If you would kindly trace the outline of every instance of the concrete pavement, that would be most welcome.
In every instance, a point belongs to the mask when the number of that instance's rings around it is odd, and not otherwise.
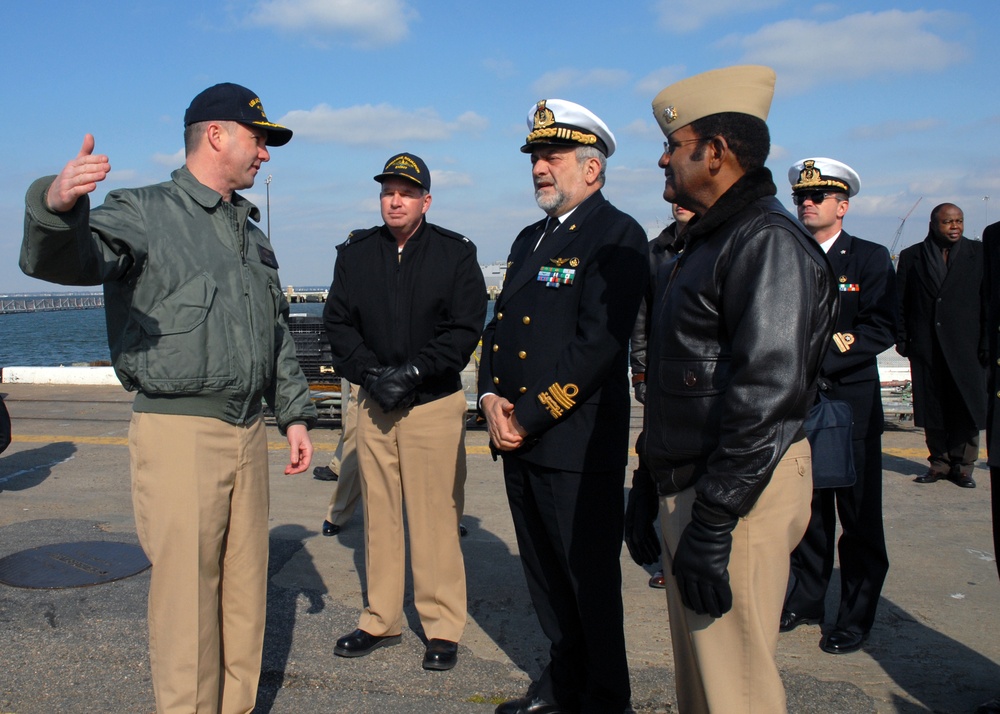
[[[426,672],[420,666],[423,646],[413,629],[419,626],[409,598],[402,644],[353,661],[332,656],[333,640],[355,627],[362,597],[364,554],[360,512],[336,538],[318,533],[332,485],[304,475],[282,476],[288,454],[275,427],[269,428],[272,482],[269,610],[258,712],[492,712],[497,702],[521,693],[546,660],[546,647],[527,597],[498,464],[489,457],[485,432],[470,431],[464,549],[467,567],[470,616],[457,667],[448,673]],[[891,566],[876,627],[862,653],[831,656],[818,649],[821,627],[803,627],[781,637],[778,653],[792,712],[970,712],[975,704],[1000,691],[1000,591],[992,546],[986,466],[976,472],[979,488],[965,491],[947,482],[917,486],[911,478],[925,470],[922,432],[904,424],[885,434],[885,519]],[[96,539],[136,542],[130,497],[126,440],[131,396],[117,387],[0,384],[15,425],[14,443],[0,458],[0,557],[44,544]],[[0,671],[0,714],[154,711],[148,668],[145,614],[148,572],[116,582],[88,588],[29,590],[0,585],[0,636],[6,656]],[[648,573],[632,563],[623,547],[625,622],[637,712],[676,712],[664,593],[647,588]],[[335,427],[313,430],[317,464],[326,463],[340,434]]]

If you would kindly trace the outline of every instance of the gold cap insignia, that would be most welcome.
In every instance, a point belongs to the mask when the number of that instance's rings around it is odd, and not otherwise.
[[[555,123],[555,118],[553,112],[546,107],[546,100],[541,100],[537,103],[534,118],[533,128],[536,130],[548,127]]]
[[[662,111],[663,116],[666,124],[669,124],[676,120],[678,116],[678,114],[674,106],[671,105],[666,107]]]

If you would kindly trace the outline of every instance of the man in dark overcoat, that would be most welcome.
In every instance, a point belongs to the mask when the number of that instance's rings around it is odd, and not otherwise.
[[[850,166],[830,158],[803,159],[792,166],[788,174],[799,219],[826,253],[837,277],[839,292],[839,315],[820,370],[820,390],[831,400],[847,401],[853,412],[853,455],[856,479],[852,486],[814,489],[812,499],[812,515],[804,537],[792,554],[789,588],[779,628],[785,633],[802,624],[818,624],[823,619],[825,596],[833,572],[837,514],[843,530],[838,545],[841,583],[839,608],[832,629],[821,642],[821,649],[832,654],[843,654],[859,650],[872,627],[882,587],[889,567],[882,520],[882,435],[884,424],[877,356],[894,345],[897,308],[895,276],[888,250],[884,246],[851,236],[841,228],[852,198],[860,189],[860,177]]]
[[[987,422],[986,428],[988,461],[990,472],[994,554],[1000,552],[1000,415],[996,412],[1000,406],[1000,223],[993,223],[985,229],[983,235],[984,263],[984,291],[987,296],[987,333],[989,337],[988,367]],[[1000,714],[1000,694],[974,710],[976,714]],[[997,561],[998,574],[1000,574],[1000,561]]]
[[[554,99],[539,101],[528,113],[529,134],[521,151],[530,153],[536,202],[548,217],[523,229],[512,245],[503,289],[483,336],[478,399],[488,424],[492,448],[502,455],[504,478],[522,565],[541,629],[551,642],[548,664],[526,695],[500,704],[496,714],[611,713],[629,709],[630,688],[624,640],[620,558],[624,527],[623,496],[631,403],[627,373],[627,343],[649,275],[645,233],[634,219],[612,206],[602,194],[607,160],[615,149],[614,135],[596,115],[576,103]]]
[[[962,209],[946,202],[933,208],[928,235],[922,242],[901,251],[897,269],[897,285],[900,312],[896,350],[910,361],[913,389],[914,423],[924,429],[930,464],[928,472],[914,479],[918,483],[931,483],[946,478],[965,488],[974,488],[973,469],[978,455],[979,433],[986,421],[985,365],[987,358],[985,293],[983,287],[983,244],[963,237],[964,219]]]

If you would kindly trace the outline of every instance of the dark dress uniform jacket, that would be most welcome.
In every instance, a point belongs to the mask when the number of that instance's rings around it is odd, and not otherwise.
[[[853,237],[843,231],[827,254],[838,281],[839,295],[839,314],[835,329],[835,337],[823,361],[821,375],[829,385],[827,396],[832,399],[847,401],[853,409],[853,439],[859,439],[880,434],[884,431],[884,416],[880,395],[877,356],[893,346],[896,329],[897,301],[895,278],[887,249],[880,245]]]
[[[983,244],[962,237],[957,256],[950,258],[947,272],[939,288],[928,263],[923,241],[907,248],[900,254],[897,270],[897,285],[901,315],[898,322],[897,350],[910,360],[914,395],[914,421],[917,426],[933,429],[947,429],[950,416],[940,413],[935,392],[939,387],[933,377],[934,368],[947,368],[976,427],[982,429],[985,425],[986,410],[984,361],[986,353],[986,298],[983,288]],[[944,365],[936,365],[934,359],[936,345],[940,350]]]
[[[530,437],[514,455],[532,464],[572,472],[605,471],[626,466],[631,397],[626,374],[626,347],[649,274],[645,233],[636,221],[610,204],[599,190],[578,206],[559,227],[534,248],[545,227],[545,220],[526,227],[512,244],[504,285],[484,334],[479,380],[479,394],[495,393],[515,403],[515,415]],[[559,274],[557,284],[545,276],[555,268],[574,272]]]

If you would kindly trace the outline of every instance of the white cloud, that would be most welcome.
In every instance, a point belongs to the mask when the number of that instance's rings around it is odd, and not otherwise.
[[[315,36],[342,35],[355,38],[356,43],[365,46],[383,45],[401,41],[409,34],[409,24],[418,17],[416,11],[409,7],[406,0],[259,0],[250,15],[251,24],[294,32],[302,32]]]
[[[536,95],[542,97],[550,97],[566,90],[592,87],[617,88],[627,83],[630,78],[629,72],[622,70],[597,68],[589,70],[580,70],[573,68],[564,68],[545,73],[533,83],[532,88]]]
[[[449,188],[463,186],[471,186],[474,182],[471,176],[467,173],[448,170],[431,170],[432,183],[433,189],[444,188]]]
[[[517,71],[515,65],[511,60],[505,59],[487,58],[482,61],[482,64],[485,69],[493,74],[499,79],[509,79],[517,75]]]
[[[294,110],[276,121],[293,129],[297,138],[323,143],[332,142],[353,145],[385,146],[397,144],[402,141],[440,141],[448,139],[456,133],[478,133],[488,126],[489,120],[469,110],[451,121],[441,118],[435,110],[428,108],[407,111],[387,104],[373,105],[359,105],[338,110],[326,104],[321,104],[310,110]]]
[[[710,20],[717,17],[729,18],[735,15],[752,13],[782,5],[785,0],[710,0],[658,0],[654,5],[654,11],[662,28],[676,34],[683,34],[701,28]]]
[[[172,154],[155,153],[152,157],[153,163],[170,168],[175,168],[185,163],[185,151],[183,148]]]
[[[941,30],[960,22],[958,16],[944,11],[912,11],[891,10],[877,13],[865,12],[826,22],[796,19],[774,23],[748,36],[730,36],[719,45],[736,45],[744,50],[740,62],[768,65],[775,69],[779,77],[778,90],[782,92],[797,92],[819,84],[839,80],[852,81],[878,75],[913,74],[939,71],[965,60],[968,54],[960,41],[949,42],[928,27]]]
[[[671,65],[654,71],[639,80],[636,84],[636,90],[639,94],[648,96],[651,98],[658,94],[661,90],[687,76],[687,72],[683,65]]]
[[[889,121],[874,125],[858,126],[850,130],[848,137],[854,140],[883,140],[892,139],[904,134],[918,133],[935,130],[944,126],[945,122],[940,119],[928,117],[928,118],[910,121]]]

